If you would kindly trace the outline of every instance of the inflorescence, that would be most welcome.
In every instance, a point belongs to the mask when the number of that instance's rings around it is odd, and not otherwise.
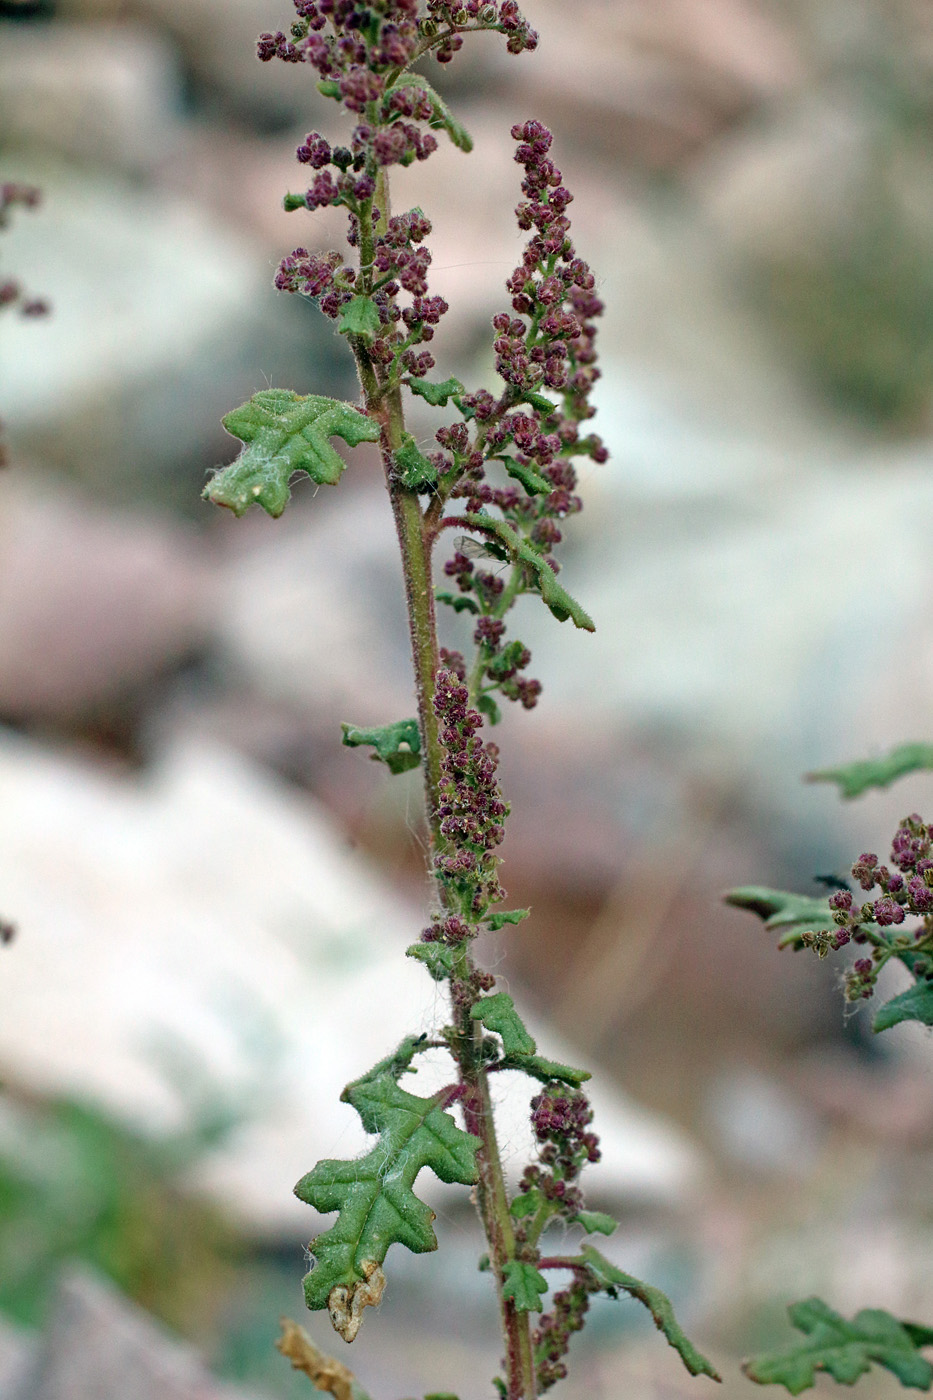
[[[433,860],[440,883],[448,894],[448,908],[461,911],[440,916],[422,936],[424,941],[443,941],[454,945],[470,935],[491,904],[503,900],[504,894],[497,877],[499,861],[497,850],[504,836],[504,821],[508,811],[497,782],[498,748],[494,743],[484,743],[477,732],[482,726],[482,716],[468,705],[468,691],[453,672],[444,668],[438,671],[434,706],[444,752],[438,814],[443,845]]]
[[[879,897],[859,903],[850,889],[836,891],[828,900],[837,929],[835,933],[819,932],[803,934],[803,942],[823,956],[850,943],[873,946],[871,955],[858,958],[846,978],[846,996],[850,1002],[872,996],[880,970],[890,958],[910,951],[911,969],[917,977],[933,976],[933,829],[916,814],[903,818],[893,838],[890,860],[893,870],[873,853],[863,853],[852,867],[852,877],[865,893],[879,888]],[[921,926],[897,934],[893,930],[902,925],[909,916],[921,917]]]

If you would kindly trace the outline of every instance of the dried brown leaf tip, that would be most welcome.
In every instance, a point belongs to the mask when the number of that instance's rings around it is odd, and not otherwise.
[[[363,1309],[367,1306],[379,1306],[386,1284],[385,1275],[376,1260],[363,1261],[362,1269],[366,1279],[350,1286],[338,1285],[331,1290],[328,1299],[328,1311],[334,1328],[348,1344],[356,1338],[361,1326]]]
[[[306,1374],[318,1390],[332,1395],[337,1400],[355,1400],[353,1374],[343,1363],[322,1353],[315,1345],[304,1329],[291,1319],[283,1317],[280,1321],[282,1334],[276,1343],[277,1349],[290,1361],[293,1368]]]

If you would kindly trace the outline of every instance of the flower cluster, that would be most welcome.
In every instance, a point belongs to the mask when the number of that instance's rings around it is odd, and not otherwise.
[[[573,1333],[582,1330],[589,1307],[590,1294],[598,1289],[589,1275],[577,1274],[568,1288],[555,1293],[551,1311],[542,1317],[533,1335],[534,1354],[539,1393],[542,1393],[567,1376],[567,1367],[563,1360],[569,1349],[570,1338]]]
[[[468,691],[453,672],[443,668],[438,671],[434,706],[440,727],[440,738],[444,751],[438,813],[444,846],[435,857],[435,868],[441,883],[461,910],[463,918],[446,919],[434,937],[456,942],[469,934],[467,921],[478,922],[491,904],[505,897],[496,875],[499,861],[496,851],[504,836],[504,819],[508,812],[496,780],[498,749],[493,743],[484,744],[477,731],[482,727],[482,716],[468,705]]]
[[[802,935],[803,944],[813,948],[822,956],[849,943],[872,945],[872,956],[858,958],[845,978],[846,998],[851,1001],[872,997],[879,971],[892,956],[906,958],[912,972],[919,977],[929,974],[930,961],[922,955],[933,950],[933,827],[926,824],[917,813],[903,818],[893,838],[889,865],[881,864],[876,853],[864,852],[852,866],[852,879],[866,892],[881,890],[877,897],[860,903],[850,889],[837,890],[828,900],[836,932],[810,932]],[[920,917],[923,923],[901,934],[893,931],[910,916]]]
[[[508,52],[517,54],[537,47],[537,35],[522,15],[515,0],[462,0],[462,4],[445,0],[427,0],[426,15],[420,15],[417,0],[293,0],[298,17],[288,32],[262,33],[256,50],[260,59],[312,64],[323,80],[340,84],[340,95],[346,102],[373,101],[384,91],[384,74],[406,67],[423,54],[432,50],[440,63],[449,62],[462,45],[462,32],[489,28],[506,34]]]
[[[523,200],[515,209],[520,227],[532,231],[520,265],[507,281],[513,306],[494,317],[496,366],[506,388],[498,400],[484,390],[459,400],[468,421],[440,429],[435,436],[442,451],[432,457],[442,480],[450,481],[449,497],[464,499],[467,516],[495,507],[556,572],[560,568],[551,551],[563,540],[560,522],[582,509],[572,458],[584,456],[602,464],[609,454],[597,434],[581,434],[581,425],[595,413],[589,397],[599,375],[595,362],[595,321],[603,309],[592,273],[572,244],[566,210],[572,198],[549,154],[552,134],[536,120],[513,127],[517,161],[524,167]],[[480,615],[473,641],[480,650],[481,682],[530,708],[540,695],[540,683],[520,676],[530,657],[520,643],[505,647],[502,615],[519,593],[535,585],[531,577],[522,577],[507,599],[500,599],[504,586],[498,575],[476,571],[460,549],[445,565],[445,574],[455,580],[460,595],[470,595]],[[462,597],[442,595],[459,610],[466,606]],[[501,482],[503,468],[510,481]]]
[[[531,1122],[539,1147],[539,1165],[530,1165],[524,1172],[521,1183],[522,1191],[539,1190],[546,1199],[558,1207],[557,1213],[570,1218],[584,1206],[582,1192],[575,1183],[585,1165],[601,1160],[597,1134],[588,1129],[594,1115],[586,1096],[579,1090],[554,1081],[531,1100]]]

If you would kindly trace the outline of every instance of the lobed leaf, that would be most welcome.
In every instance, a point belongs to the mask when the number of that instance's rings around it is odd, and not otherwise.
[[[506,454],[494,460],[501,461],[508,475],[519,482],[530,497],[539,494],[549,494],[553,489],[553,484],[533,467],[529,464],[523,464]]]
[[[533,1264],[514,1259],[506,1262],[503,1269],[503,1297],[512,1300],[517,1311],[522,1312],[541,1312],[543,1308],[543,1296],[548,1290],[548,1282]]]
[[[414,438],[411,434],[405,433],[401,447],[394,453],[395,467],[403,483],[411,490],[416,490],[423,485],[432,485],[437,481],[438,469],[418,448]]]
[[[470,517],[470,521],[485,532],[491,532],[501,541],[513,563],[522,563],[529,567],[535,575],[541,597],[552,613],[560,622],[570,618],[578,628],[595,632],[595,624],[579,603],[563,588],[543,554],[521,536],[504,521],[483,512],[477,512]]]
[[[617,1227],[617,1222],[613,1217],[603,1212],[582,1210],[572,1217],[572,1222],[580,1225],[587,1234],[600,1233],[606,1236],[612,1235]]]
[[[374,301],[369,296],[359,295],[354,297],[340,309],[338,320],[337,333],[356,336],[371,342],[379,333],[381,326],[379,311]]]
[[[491,931],[498,931],[507,925],[517,925],[530,915],[530,909],[521,909],[508,911],[498,911],[488,915],[486,921]]]
[[[705,1375],[718,1382],[722,1379],[712,1363],[698,1351],[685,1335],[677,1321],[670,1301],[662,1291],[620,1270],[591,1245],[583,1244],[581,1251],[591,1274],[602,1289],[612,1295],[620,1288],[648,1308],[658,1328],[678,1353],[688,1371],[694,1375]]]
[[[851,1385],[875,1363],[891,1371],[903,1386],[927,1391],[933,1383],[933,1366],[919,1354],[918,1347],[933,1344],[933,1330],[915,1325],[902,1323],[883,1310],[869,1309],[860,1311],[851,1322],[846,1320],[819,1298],[813,1297],[794,1304],[788,1309],[791,1323],[807,1337],[782,1349],[758,1355],[743,1363],[743,1372],[758,1384],[782,1384],[793,1396],[814,1385],[817,1371],[826,1372],[840,1383]]]
[[[465,386],[457,379],[453,377],[441,382],[420,378],[410,378],[404,381],[412,392],[421,397],[433,406],[447,406],[449,399],[465,392]]]
[[[470,1013],[471,1019],[479,1022],[502,1039],[504,1053],[508,1057],[520,1059],[536,1052],[536,1044],[525,1027],[509,994],[501,992],[485,996],[473,1005]]]
[[[337,1222],[308,1246],[317,1263],[304,1279],[305,1299],[310,1310],[328,1308],[334,1327],[350,1342],[358,1331],[363,1307],[379,1300],[384,1282],[381,1265],[391,1244],[400,1242],[415,1253],[437,1249],[432,1210],[413,1193],[413,1183],[426,1165],[444,1182],[471,1185],[477,1180],[476,1154],[480,1140],[459,1128],[450,1114],[439,1107],[439,1095],[424,1099],[402,1090],[396,1080],[409,1064],[422,1038],[408,1038],[394,1055],[345,1089],[342,1097],[358,1111],[366,1131],[380,1136],[370,1152],[354,1160],[323,1160],[294,1187],[299,1198],[323,1213],[339,1211]]]
[[[447,980],[453,974],[455,958],[454,948],[441,943],[420,943],[411,944],[406,950],[406,955],[424,964],[433,980],[440,982]]]
[[[473,141],[466,129],[459,120],[455,118],[448,105],[423,75],[407,72],[400,75],[386,94],[386,99],[398,88],[416,88],[425,93],[431,105],[432,116],[428,123],[432,128],[445,130],[455,146],[468,154],[473,148]]]
[[[835,768],[820,770],[807,774],[807,782],[834,782],[838,784],[841,797],[848,799],[856,797],[872,787],[884,788],[899,778],[915,771],[933,769],[933,745],[922,743],[909,743],[898,746],[885,755],[873,759],[858,761]]]
[[[515,1008],[511,997],[505,993],[497,993],[482,997],[471,1009],[471,1018],[478,1021],[501,1038],[503,1046],[502,1067],[509,1069],[515,1069],[543,1082],[557,1081],[577,1086],[592,1077],[589,1073],[537,1055],[535,1041],[528,1032]]]
[[[582,1070],[536,1055],[528,1055],[520,1057],[506,1057],[505,1067],[519,1069],[529,1076],[537,1079],[545,1083],[556,1080],[577,1087],[592,1077],[589,1071]]]
[[[723,897],[724,903],[756,913],[764,922],[765,928],[780,930],[779,948],[789,947],[802,948],[801,935],[806,932],[835,931],[837,926],[833,920],[827,897],[813,897],[762,887],[741,887],[727,892]]]
[[[928,1026],[933,1025],[933,983],[924,979],[918,981],[908,989],[884,1003],[873,1017],[873,1030],[878,1033],[906,1021],[912,1020]]]
[[[372,746],[376,751],[371,757],[386,764],[394,775],[419,767],[421,743],[417,719],[407,719],[384,726],[371,728],[360,728],[347,723],[342,723],[342,743],[347,747]]]
[[[251,504],[258,504],[274,518],[281,515],[290,497],[289,483],[296,472],[304,471],[318,484],[337,484],[346,464],[328,439],[339,436],[350,446],[379,439],[378,425],[350,404],[317,395],[301,396],[291,391],[273,389],[261,391],[222,419],[226,431],[246,444],[235,462],[216,471],[203,492],[205,498],[242,516]]]

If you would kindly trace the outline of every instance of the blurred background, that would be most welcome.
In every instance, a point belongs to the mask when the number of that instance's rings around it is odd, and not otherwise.
[[[528,1008],[542,1051],[598,1067],[593,1095],[607,1146],[589,1195],[623,1222],[605,1252],[669,1291],[687,1328],[723,1369],[728,1393],[750,1393],[737,1358],[786,1337],[785,1303],[815,1291],[846,1313],[868,1304],[933,1322],[929,1172],[933,1159],[933,1050],[917,1027],[872,1038],[868,1012],[844,1012],[837,965],[790,952],[719,897],[730,885],[768,884],[814,894],[865,849],[883,851],[905,810],[929,811],[930,779],[919,776],[848,806],[802,773],[933,735],[933,470],[933,11],[911,0],[527,0],[541,47],[516,61],[483,35],[436,79],[476,139],[469,160],[451,146],[396,178],[397,207],[420,203],[433,218],[434,290],[453,306],[435,343],[440,372],[479,386],[491,368],[490,323],[520,249],[510,124],[534,115],[550,125],[573,203],[575,238],[605,297],[598,423],[613,459],[584,473],[585,512],[569,529],[564,579],[597,620],[596,636],[571,632],[529,599],[515,621],[545,688],[540,708],[502,721],[503,787],[514,808],[504,853],[509,901],[534,917],[487,948],[489,962]],[[284,190],[302,187],[293,149],[312,128],[337,137],[341,119],[301,67],[255,62],[255,34],[287,24],[289,0],[0,0],[0,178],[42,186],[42,208],[20,212],[0,244],[0,271],[52,303],[51,317],[0,322],[0,406],[11,464],[0,480],[0,913],[17,930],[0,957],[0,1395],[5,1400],[310,1394],[271,1347],[281,1311],[302,1319],[303,1244],[325,1224],[291,1198],[292,1183],[321,1156],[351,1156],[364,1142],[339,1088],[438,1012],[432,984],[400,955],[426,912],[418,774],[394,777],[338,743],[340,721],[382,723],[412,712],[399,568],[376,457],[358,448],[338,492],[298,484],[284,519],[224,517],[199,500],[208,470],[235,455],[220,416],[266,385],[356,397],[348,355],[315,310],[271,287],[284,252],[342,245],[339,217],[281,212]],[[345,1354],[376,1400],[442,1389],[485,1397],[499,1356],[489,1280],[476,1273],[477,1231],[463,1194],[427,1182],[442,1251],[418,1260],[394,1249],[386,1301]],[[634,1304],[601,1302],[580,1345],[567,1398],[700,1394]],[[503,1135],[511,1171],[525,1153],[522,1087],[512,1083]],[[425,407],[413,430],[426,444],[441,420]],[[894,1394],[887,1376],[859,1382],[862,1395]],[[326,1349],[331,1329],[317,1315],[307,1325]]]

